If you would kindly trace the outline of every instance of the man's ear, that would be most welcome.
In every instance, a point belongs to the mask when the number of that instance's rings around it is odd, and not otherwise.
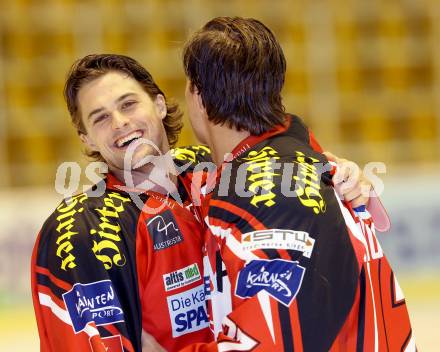
[[[163,119],[165,118],[167,114],[167,110],[166,103],[164,96],[160,94],[157,94],[157,95],[154,102],[155,105],[158,113],[161,119]]]
[[[194,85],[192,85],[191,90],[192,90],[192,94],[195,99],[197,106],[200,110],[205,110],[205,108],[201,94],[197,87]]]
[[[90,150],[96,152],[94,151],[99,151],[96,145],[93,141],[88,134],[80,133],[79,136],[81,140]]]
[[[205,110],[205,107],[200,93],[198,89],[195,86],[195,91],[197,102],[197,106],[198,104],[199,109],[204,110]]]

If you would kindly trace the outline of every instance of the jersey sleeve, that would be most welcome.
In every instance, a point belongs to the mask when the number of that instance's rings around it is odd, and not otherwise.
[[[376,235],[375,225],[372,216],[364,206],[353,209],[348,205],[341,209],[347,225],[350,229],[350,238],[361,266],[356,301],[348,318],[332,347],[332,351],[361,350],[366,351],[375,350],[404,351],[413,352],[417,350],[404,295],[402,290]]]
[[[290,136],[294,136],[294,138],[310,146],[315,152],[322,153],[323,150],[316,138],[313,132],[304,122],[300,117],[292,114],[287,114],[286,117],[287,117],[288,127],[285,133]]]
[[[127,298],[121,290],[123,286],[130,287],[136,278],[126,277],[125,282],[118,281],[124,276],[130,276],[130,271],[124,269],[123,275],[112,274],[112,270],[119,271],[123,267],[129,266],[129,255],[122,243],[120,229],[109,217],[111,208],[110,197],[103,208],[87,206],[86,194],[73,197],[70,202],[63,201],[44,225],[38,236],[33,252],[31,266],[32,294],[40,340],[41,351],[137,351],[140,347],[140,320],[138,329],[135,322],[136,298],[136,288],[132,292],[132,303],[127,305]],[[97,209],[101,210],[101,218],[96,218],[92,212]]]
[[[298,139],[308,144],[315,152],[322,153],[324,150],[319,143],[311,129],[305,125],[301,118],[297,116],[288,114],[287,116],[290,118],[290,124],[288,130],[285,132],[289,135],[294,135]],[[390,220],[385,208],[382,203],[378,195],[373,190],[370,194],[367,207],[369,212],[374,220],[376,229],[381,232],[385,232],[389,230],[391,226]]]

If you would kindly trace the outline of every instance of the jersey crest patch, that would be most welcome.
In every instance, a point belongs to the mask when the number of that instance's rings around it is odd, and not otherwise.
[[[177,224],[177,223],[170,210],[167,210],[162,213],[156,216],[149,220],[146,224],[149,232],[152,237],[153,241],[153,247],[155,251],[165,249],[179,243],[183,241],[183,236]]]
[[[283,304],[289,306],[299,291],[304,276],[305,268],[299,265],[297,261],[289,261],[280,259],[270,260],[265,260],[253,260],[241,270],[237,279],[236,294],[238,297],[245,298],[252,297],[262,290],[264,290],[270,295]]]
[[[86,284],[76,283],[71,290],[63,294],[63,298],[73,325],[75,333],[82,331],[88,323],[93,321],[98,326],[124,321],[123,311],[118,298],[110,280],[103,280]]]

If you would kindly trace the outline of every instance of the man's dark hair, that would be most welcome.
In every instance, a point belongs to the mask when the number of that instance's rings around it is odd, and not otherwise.
[[[247,131],[254,135],[259,135],[284,122],[285,118],[285,110],[282,103],[281,92],[285,80],[286,62],[282,49],[274,35],[264,24],[257,20],[237,17],[218,17],[210,21],[194,34],[190,38],[185,45],[183,53],[184,70],[190,82],[190,90],[194,93],[194,86],[198,90],[210,121],[216,124],[227,124],[228,127]]]
[[[165,129],[170,147],[173,148],[177,142],[179,134],[183,126],[182,119],[182,114],[177,104],[168,102],[165,95],[155,82],[150,73],[135,60],[129,57],[123,55],[109,54],[92,54],[84,57],[76,61],[72,66],[68,74],[64,89],[64,95],[71,118],[72,122],[76,128],[79,134],[86,134],[85,128],[78,108],[78,92],[83,85],[109,72],[121,72],[134,79],[141,85],[150,98],[154,100],[158,94],[163,95],[166,102],[167,114],[163,120],[163,124]],[[103,160],[99,152],[86,151],[87,155],[98,160]]]

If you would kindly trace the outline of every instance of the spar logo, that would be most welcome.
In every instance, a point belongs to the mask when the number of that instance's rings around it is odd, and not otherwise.
[[[164,275],[163,276],[164,285],[167,292],[177,288],[186,286],[201,279],[201,275],[197,263],[193,263],[193,264]]]
[[[305,271],[304,267],[298,265],[298,261],[290,261],[279,259],[273,260],[253,260],[241,270],[237,279],[236,294],[238,297],[245,298],[252,297],[262,290],[266,291],[270,295],[283,304],[289,306],[299,291]]]
[[[125,321],[123,312],[118,298],[110,280],[104,280],[86,284],[76,283],[71,290],[62,295],[73,325],[75,333],[82,331],[89,322],[95,322],[96,326]]]
[[[203,284],[182,293],[167,297],[168,308],[172,327],[172,336],[176,337],[208,327],[209,323],[208,317],[206,309],[204,285]]]

